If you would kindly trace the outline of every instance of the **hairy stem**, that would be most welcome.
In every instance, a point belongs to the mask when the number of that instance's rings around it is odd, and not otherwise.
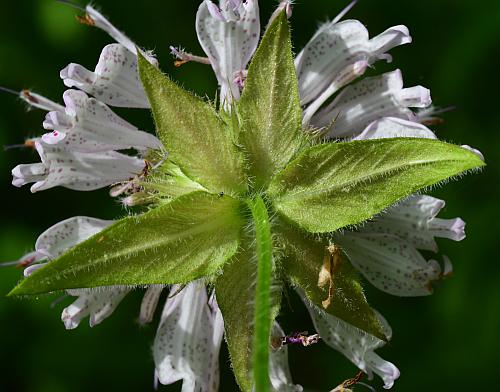
[[[253,365],[254,387],[256,392],[265,392],[269,391],[269,340],[271,324],[271,284],[272,262],[272,243],[269,217],[265,203],[261,197],[257,196],[252,200],[248,200],[247,203],[251,211],[256,235],[257,279],[255,299],[254,320],[253,355],[252,361]]]

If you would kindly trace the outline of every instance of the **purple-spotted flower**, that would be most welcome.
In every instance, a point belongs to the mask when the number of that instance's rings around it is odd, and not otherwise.
[[[390,389],[400,374],[397,367],[374,353],[393,336],[387,321],[367,303],[357,271],[376,287],[397,297],[430,295],[433,283],[452,274],[449,258],[427,260],[420,251],[438,252],[436,237],[460,241],[465,237],[463,220],[437,217],[445,202],[416,192],[446,179],[483,165],[483,156],[475,149],[438,142],[436,134],[426,126],[432,113],[430,91],[422,86],[404,88],[401,70],[361,79],[368,68],[381,59],[391,63],[390,49],[412,42],[406,26],[394,26],[371,38],[361,21],[342,20],[354,2],[333,20],[322,25],[294,60],[287,21],[292,15],[291,1],[281,1],[269,21],[262,41],[258,0],[203,0],[197,12],[195,27],[205,58],[171,46],[178,65],[194,60],[211,66],[220,87],[219,107],[193,96],[160,73],[158,62],[152,53],[141,49],[90,5],[78,20],[104,30],[117,42],[104,46],[94,71],[72,62],[59,73],[68,89],[63,96],[64,106],[24,89],[19,96],[31,106],[47,111],[43,126],[48,132],[26,144],[35,146],[42,162],[19,165],[12,170],[14,186],[33,183],[32,192],[59,186],[84,191],[112,186],[111,196],[120,196],[124,207],[138,207],[140,211],[115,222],[76,216],[52,226],[37,239],[34,251],[11,263],[25,267],[26,277],[12,294],[31,294],[61,290],[76,299],[62,311],[65,328],[75,329],[87,316],[92,327],[106,319],[133,288],[145,290],[138,317],[141,324],[151,323],[163,297],[164,304],[153,347],[155,383],[168,384],[181,380],[183,392],[219,390],[219,353],[224,334],[236,379],[242,391],[302,391],[302,387],[293,383],[287,359],[288,344],[311,345],[322,341],[340,352],[371,378],[376,373]],[[306,305],[316,329],[313,334],[285,333],[277,321],[283,282],[293,287]],[[150,109],[154,116],[157,136],[141,130],[113,112],[109,106]]]

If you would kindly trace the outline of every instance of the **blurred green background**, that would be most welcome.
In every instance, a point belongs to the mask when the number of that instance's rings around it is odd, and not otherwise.
[[[432,192],[448,201],[442,217],[461,216],[467,223],[468,238],[461,243],[440,240],[441,250],[454,261],[455,276],[441,285],[430,298],[401,299],[385,295],[366,285],[370,302],[385,315],[394,328],[394,339],[378,353],[397,364],[403,375],[393,389],[397,391],[450,390],[498,390],[497,369],[500,323],[500,270],[498,253],[499,195],[499,157],[500,137],[498,103],[500,56],[500,2],[496,0],[477,2],[466,0],[370,0],[361,1],[348,16],[365,22],[372,36],[393,25],[404,24],[410,28],[415,43],[392,50],[394,64],[377,63],[373,74],[398,67],[402,69],[406,86],[421,84],[431,88],[434,101],[438,106],[457,105],[457,111],[445,115],[445,123],[434,128],[442,139],[476,147],[483,152],[489,165],[482,174],[469,176]],[[113,391],[152,390],[153,370],[151,347],[159,314],[151,326],[141,328],[136,321],[140,302],[140,292],[127,296],[112,317],[91,330],[86,320],[75,331],[66,331],[59,319],[61,310],[69,301],[51,308],[54,297],[26,300],[3,297],[22,276],[18,269],[1,269],[0,275],[0,391],[51,392],[101,390]],[[0,26],[0,84],[15,89],[30,88],[57,101],[65,89],[59,78],[59,70],[70,62],[78,62],[93,70],[102,46],[112,41],[103,32],[77,24],[74,18],[76,10],[52,0],[2,1],[2,22]],[[32,195],[27,187],[18,190],[11,186],[10,170],[18,163],[36,161],[37,157],[31,151],[11,150],[0,153],[0,178],[2,190],[0,241],[0,260],[13,260],[32,248],[39,233],[60,220],[76,215],[88,215],[109,219],[126,213],[107,196],[107,190],[81,193],[57,188]],[[139,1],[101,0],[98,4],[113,22],[143,47],[155,49],[163,69],[188,88],[200,94],[214,95],[216,84],[210,68],[190,63],[178,69],[173,67],[168,45],[180,45],[198,54],[203,53],[196,40],[194,22],[198,1]],[[290,361],[295,380],[311,390],[326,391],[357,372],[355,368],[340,355],[320,344],[308,349],[292,347]],[[25,106],[8,94],[0,94],[0,145],[18,143],[28,136],[40,135],[43,112],[35,110],[26,112]],[[348,4],[346,0],[297,0],[292,21],[296,50],[301,49],[321,21],[333,16]],[[287,330],[313,330],[296,297],[291,299],[293,310],[282,318]],[[152,129],[149,113],[138,110],[117,110],[138,126]],[[222,391],[236,391],[225,351],[222,360]],[[262,21],[268,17],[275,5],[275,1],[261,1]],[[381,383],[376,379],[372,384],[380,391]],[[160,390],[181,390],[178,385]]]

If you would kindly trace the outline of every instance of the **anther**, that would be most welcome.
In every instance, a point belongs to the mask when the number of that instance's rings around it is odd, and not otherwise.
[[[189,62],[188,60],[178,60],[174,61],[174,66],[176,67],[180,67],[185,64]]]
[[[209,65],[211,64],[209,58],[205,57],[197,56],[190,53],[188,53],[183,50],[182,49],[171,46],[170,48],[171,52],[172,55],[178,59],[174,62],[175,67],[179,67],[189,62],[196,62]]]
[[[33,96],[29,90],[25,89],[21,91],[21,95],[29,102],[33,104],[38,104],[40,103],[38,99],[34,96]]]
[[[31,264],[35,261],[36,258],[33,256],[23,260],[19,260],[6,262],[0,263],[0,267],[11,267],[13,266],[17,268],[23,268]]]
[[[89,14],[85,13],[83,16],[77,15],[75,17],[78,22],[85,25],[90,26],[95,26],[95,22]]]

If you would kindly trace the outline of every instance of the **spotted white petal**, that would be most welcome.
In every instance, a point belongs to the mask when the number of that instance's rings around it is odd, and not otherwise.
[[[148,148],[161,148],[161,143],[154,135],[141,131],[114,113],[108,106],[94,98],[89,98],[84,92],[76,90],[67,90],[63,96],[66,107],[64,112],[54,111],[48,113],[43,124],[44,128],[53,131],[42,136],[42,141],[48,144],[63,144],[66,149],[83,152],[96,152],[134,148],[138,150],[144,150]]]
[[[90,316],[89,323],[91,327],[99,324],[105,319],[110,316],[122,300],[131,289],[124,287],[108,287],[96,289],[81,289],[67,290],[68,294],[79,298],[63,310],[61,317],[66,329],[72,329],[76,328],[84,317]]]
[[[394,117],[385,117],[375,121],[366,127],[363,132],[354,138],[353,140],[362,140],[373,139],[388,138],[405,137],[420,138],[437,139],[436,135],[428,128],[422,124]]]
[[[73,190],[88,191],[105,187],[118,182],[129,180],[142,172],[145,166],[144,161],[138,158],[122,154],[114,151],[95,153],[84,153],[66,150],[62,147],[45,144],[40,140],[36,140],[35,145],[43,163],[27,165],[19,165],[12,170],[13,184],[19,186],[32,182],[36,182],[31,188],[32,193],[58,186],[62,186]]]
[[[114,222],[109,220],[104,220],[83,216],[76,216],[57,223],[46,230],[39,236],[35,244],[35,251],[51,259],[55,258],[74,246],[83,241],[98,233]]]
[[[311,122],[315,127],[326,127],[328,138],[355,136],[360,133],[372,122],[383,117],[395,117],[412,120],[415,116],[409,107],[426,107],[431,104],[430,91],[422,86],[417,86],[409,88],[403,88],[403,82],[400,69],[375,77],[370,77],[344,88],[331,103],[314,115]]]
[[[285,345],[277,350],[270,352],[269,363],[269,374],[272,387],[274,392],[300,392],[304,389],[299,385],[293,384],[288,362],[288,347]],[[272,329],[271,336],[279,338],[285,336],[285,333],[277,322],[275,322]]]
[[[74,246],[96,234],[114,222],[89,217],[77,216],[62,221],[54,225],[42,233],[38,238],[35,245],[35,250],[32,254],[36,260],[49,259],[55,258]],[[61,318],[67,329],[75,329],[83,318],[90,316],[90,326],[97,325],[110,315],[130,289],[122,287],[112,287],[103,289],[85,289],[67,290],[68,295],[78,296],[77,300],[63,310]],[[28,276],[36,270],[44,267],[47,263],[31,264],[24,272],[24,276]]]
[[[119,44],[111,44],[104,47],[94,72],[90,71],[84,67],[78,64],[72,63],[67,66],[60,72],[60,76],[66,86],[79,88],[103,102],[109,105],[118,107],[149,108],[150,106],[143,87],[139,77],[137,65],[137,56]]]
[[[29,90],[22,90],[19,94],[20,98],[31,106],[40,109],[48,111],[59,110],[64,110],[63,106],[43,96],[33,92]]]
[[[412,41],[408,30],[405,26],[394,26],[370,40],[368,31],[363,24],[356,20],[347,20],[338,23],[332,22],[323,24],[297,57],[296,65],[299,82],[299,87],[302,104],[307,104],[321,97],[320,102],[315,103],[316,110],[333,94],[341,88],[352,81],[364,72],[368,66],[380,59],[390,60],[386,52],[395,47]],[[357,63],[357,67],[352,67]],[[327,90],[327,94],[322,94]]]
[[[240,89],[238,81],[256,49],[260,35],[260,26],[258,2],[254,0],[221,0],[218,8],[211,0],[205,0],[199,7],[196,18],[196,29],[199,42],[209,59],[221,89],[221,101],[226,102],[240,98]]]
[[[140,312],[139,317],[139,322],[143,325],[149,323],[153,320],[154,316],[160,297],[165,286],[163,285],[151,285],[146,291],[143,297],[141,304]]]
[[[336,235],[336,241],[342,248],[352,263],[374,286],[383,291],[396,296],[424,296],[432,293],[432,282],[442,279],[442,270],[438,262],[434,260],[427,261],[415,248],[410,242],[391,234],[369,233],[346,232],[341,235]]]
[[[217,307],[213,308],[209,306],[206,290],[203,282],[196,281],[189,284],[179,292],[179,286],[173,286],[171,290],[173,297],[169,297],[166,302],[154,343],[153,351],[156,368],[156,376],[162,384],[170,384],[183,379],[182,391],[217,391],[219,379],[218,359],[223,330],[222,317]]]
[[[47,175],[47,166],[43,163],[36,163],[32,164],[22,164],[18,165],[13,169],[11,173],[13,177],[12,184],[17,187],[20,187],[28,183],[44,181]]]
[[[384,389],[390,389],[393,385],[395,380],[399,377],[400,373],[395,365],[383,359],[374,352],[375,349],[382,347],[385,343],[381,340],[325,312],[302,296],[311,316],[314,325],[324,342],[331,347],[340,352],[361,370],[368,374],[370,380],[374,373],[381,377],[384,382]],[[390,339],[392,332],[386,320],[379,313],[378,315],[382,326],[387,337]]]
[[[27,267],[23,270],[23,275],[25,278],[30,276],[31,274],[40,269],[44,267],[47,263],[48,262],[44,262],[42,263],[38,263],[32,264]]]
[[[444,201],[430,196],[422,195],[416,195],[410,197],[390,208],[384,213],[375,217],[359,230],[366,233],[383,233],[396,235],[401,238],[411,243],[415,248],[437,252],[438,247],[434,239],[436,237],[447,238],[456,241],[460,241],[465,238],[465,223],[461,218],[447,219],[437,218],[438,213],[446,206]]]

